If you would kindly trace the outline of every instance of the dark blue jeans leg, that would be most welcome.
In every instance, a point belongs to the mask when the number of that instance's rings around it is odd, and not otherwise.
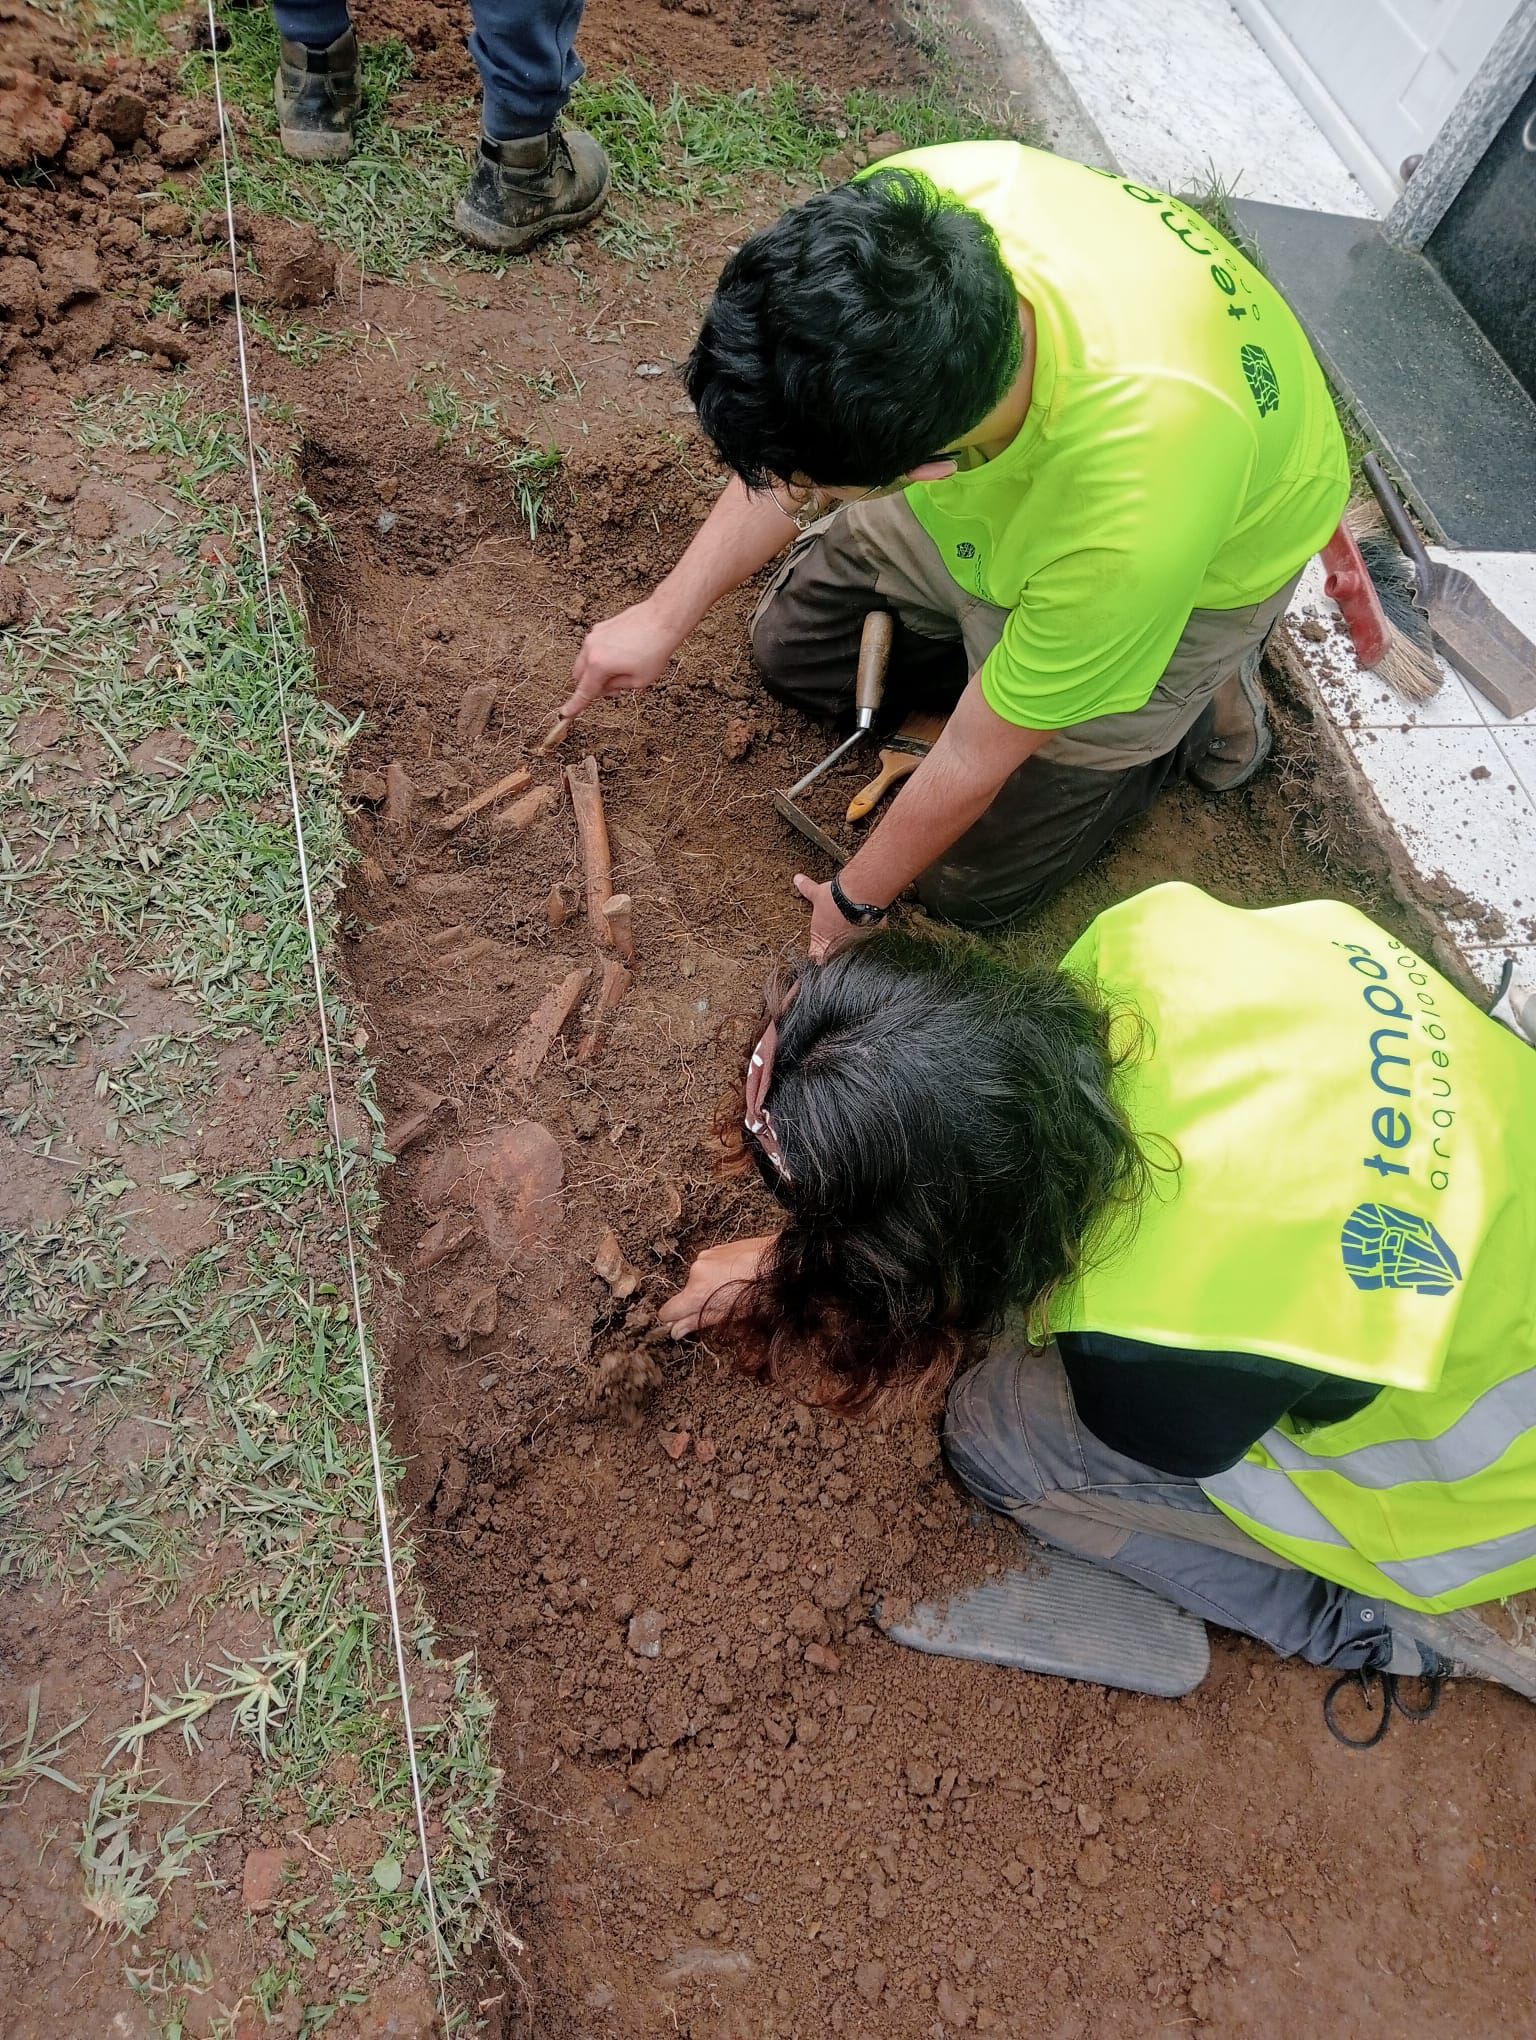
[[[574,49],[585,0],[472,0],[474,27],[469,46],[483,83],[483,130],[492,140],[505,141],[524,139],[546,132],[561,115],[584,68]]]
[[[351,25],[347,0],[273,0],[273,14],[281,36],[316,50],[328,49]]]

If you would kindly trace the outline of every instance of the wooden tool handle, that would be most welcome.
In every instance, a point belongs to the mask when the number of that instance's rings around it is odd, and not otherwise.
[[[868,728],[881,703],[894,633],[894,621],[889,612],[873,610],[865,618],[861,637],[856,680],[856,703],[857,719],[861,728]]]
[[[894,784],[912,774],[923,761],[920,753],[883,750],[879,753],[881,768],[878,774],[854,795],[845,814],[849,822],[861,820],[875,808]]]
[[[1362,471],[1397,542],[1414,566],[1419,597],[1422,603],[1426,595],[1432,563],[1416,528],[1375,454],[1364,456]]]

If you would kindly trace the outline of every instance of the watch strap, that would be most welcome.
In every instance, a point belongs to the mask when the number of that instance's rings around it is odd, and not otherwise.
[[[856,926],[869,926],[883,919],[889,908],[851,901],[843,890],[839,877],[835,872],[830,882],[830,889],[833,901],[846,921]]]

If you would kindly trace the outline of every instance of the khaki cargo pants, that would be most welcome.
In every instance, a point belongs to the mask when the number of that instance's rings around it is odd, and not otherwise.
[[[1092,860],[1121,824],[1145,812],[1165,786],[1178,782],[1210,744],[1213,699],[1223,683],[1244,668],[1256,675],[1264,640],[1289,601],[1295,578],[1263,602],[1231,611],[1194,610],[1152,698],[1138,711],[1101,717],[1058,734],[1009,778],[988,810],[917,883],[928,909],[965,926],[995,926],[1034,912]],[[882,728],[913,709],[951,707],[1000,638],[1008,612],[969,594],[949,575],[939,550],[900,494],[848,505],[801,535],[766,589],[750,622],[753,654],[769,690],[808,712],[836,717],[851,712],[858,645],[864,616],[874,606],[893,611],[896,629]]]

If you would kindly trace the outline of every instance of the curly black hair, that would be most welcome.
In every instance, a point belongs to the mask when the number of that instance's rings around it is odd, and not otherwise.
[[[899,167],[879,170],[790,210],[745,243],[725,266],[686,368],[686,385],[703,428],[721,458],[749,487],[802,480],[829,486],[885,486],[941,452],[993,411],[1018,372],[1022,351],[1017,292],[988,221],[913,171]]]
[[[792,1002],[778,989],[778,1046],[768,1103],[789,1174],[784,1178],[749,1134],[744,1142],[788,1218],[760,1277],[739,1296],[730,1320],[748,1333],[745,1363],[853,1415],[899,1395],[917,1406],[935,1401],[958,1364],[1012,1312],[1037,1313],[1121,1214],[1140,1206],[1153,1169],[1116,1097],[1116,1071],[1140,1051],[1140,1022],[1122,1028],[1085,985],[1054,969],[1016,969],[966,938],[923,939],[883,930],[800,972]]]

